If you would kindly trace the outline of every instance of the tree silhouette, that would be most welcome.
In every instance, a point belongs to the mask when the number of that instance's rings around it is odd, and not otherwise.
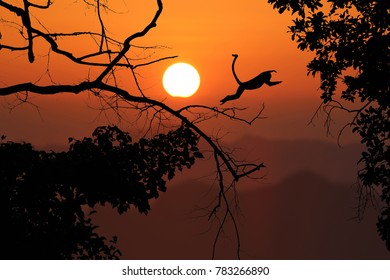
[[[14,2],[0,0],[1,18],[0,51],[22,54],[17,59],[23,59],[30,64],[46,62],[46,70],[43,76],[32,81],[28,78],[21,82],[2,81],[0,96],[14,96],[18,105],[29,103],[31,94],[48,95],[66,93],[87,94],[99,100],[103,110],[111,109],[121,117],[121,110],[132,110],[138,113],[136,118],[145,120],[147,133],[152,134],[152,127],[170,127],[172,132],[160,134],[149,140],[143,138],[137,143],[131,144],[131,137],[115,127],[99,127],[92,137],[80,141],[71,139],[69,152],[65,153],[49,153],[33,150],[29,143],[2,143],[2,179],[2,198],[10,216],[5,220],[21,232],[17,234],[12,230],[7,233],[7,238],[17,243],[15,251],[6,251],[14,258],[22,256],[21,248],[30,248],[24,257],[34,258],[45,240],[53,252],[43,252],[39,257],[56,258],[118,256],[115,244],[107,244],[93,232],[94,227],[81,206],[86,204],[90,207],[108,202],[122,214],[132,204],[145,214],[149,209],[148,199],[158,197],[158,191],[165,191],[165,177],[172,179],[178,169],[192,166],[196,157],[203,156],[197,149],[198,138],[207,144],[215,161],[216,175],[218,181],[219,195],[210,212],[209,219],[220,222],[213,249],[228,218],[232,219],[237,239],[237,254],[239,258],[240,242],[234,212],[226,197],[230,193],[234,194],[235,184],[242,178],[251,175],[264,167],[264,163],[237,162],[231,153],[220,145],[217,137],[204,131],[200,123],[220,116],[249,125],[261,117],[263,105],[252,119],[241,116],[243,109],[234,107],[220,108],[194,104],[175,109],[160,101],[145,95],[138,80],[138,70],[163,60],[177,57],[169,56],[155,58],[154,54],[161,46],[139,46],[136,41],[145,36],[156,26],[163,9],[162,0],[156,0],[156,10],[151,20],[139,31],[115,37],[106,24],[104,15],[115,13],[106,0],[72,1],[84,9],[93,9],[95,26],[89,30],[57,31],[45,23],[45,16],[55,5],[54,1],[42,1],[38,4],[28,0]],[[74,82],[55,82],[51,74],[53,61],[64,61],[87,71]],[[137,90],[128,90],[130,78]],[[30,205],[24,205],[24,199],[34,198]],[[65,239],[70,241],[59,245]],[[70,20],[66,17],[58,20]],[[53,249],[58,245],[61,249]]]
[[[2,240],[13,246],[3,246],[0,258],[25,259],[35,258],[50,259],[85,258],[118,258],[121,252],[115,247],[116,237],[107,243],[105,237],[98,235],[95,231],[96,226],[92,222],[90,216],[93,212],[86,215],[84,210],[108,203],[120,214],[124,213],[133,205],[141,213],[147,214],[150,209],[149,200],[159,197],[159,191],[166,192],[166,181],[172,179],[176,171],[185,167],[189,168],[195,163],[195,159],[203,157],[197,147],[198,137],[187,127],[181,127],[166,134],[160,134],[151,139],[142,138],[139,142],[133,143],[130,135],[113,126],[99,127],[93,132],[92,137],[81,140],[70,139],[68,152],[55,153],[34,150],[30,144],[6,142],[0,144],[0,167],[1,219],[5,228]]]
[[[382,200],[381,211],[377,224],[378,233],[385,242],[387,249],[390,250],[390,153],[389,149],[390,139],[390,1],[355,0],[349,1],[329,0],[325,1],[317,0],[300,1],[268,0],[279,13],[287,11],[297,15],[289,29],[300,50],[309,50],[316,53],[314,58],[307,66],[309,74],[320,75],[322,95],[322,104],[320,108],[324,110],[327,116],[327,124],[330,125],[333,112],[338,109],[352,113],[351,121],[345,127],[351,126],[353,132],[360,135],[362,143],[366,145],[366,150],[362,153],[360,161],[364,166],[358,173],[360,181],[359,190],[360,194],[359,217],[363,213],[367,203],[372,201],[378,191]],[[342,90],[337,90],[339,86],[338,82],[342,82]]]

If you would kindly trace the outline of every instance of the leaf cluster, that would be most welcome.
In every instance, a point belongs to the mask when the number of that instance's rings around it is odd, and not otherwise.
[[[390,38],[390,1],[351,1],[329,0],[325,1],[315,0],[289,1],[283,0],[268,0],[281,13],[287,10],[298,14],[289,30],[292,35],[292,39],[298,43],[298,48],[303,51],[307,50],[315,52],[315,57],[308,65],[309,73],[315,75],[319,73],[321,80],[322,97],[325,103],[331,101],[336,90],[337,80],[342,79],[347,88],[342,94],[342,98],[349,101],[353,101],[358,97],[361,102],[379,99],[389,102],[386,93],[389,87],[390,60],[389,56]],[[344,70],[356,70],[354,76],[344,74]],[[326,8],[322,2],[327,2]]]
[[[2,246],[1,259],[58,259],[81,258],[95,259],[106,258],[119,258],[120,252],[116,247],[116,237],[109,241],[103,236],[97,235],[91,216],[95,211],[85,213],[97,205],[110,204],[121,214],[128,210],[132,204],[141,213],[147,214],[150,209],[149,199],[158,197],[160,191],[166,191],[166,180],[172,179],[176,171],[191,167],[202,155],[197,146],[198,138],[189,128],[182,126],[176,130],[147,139],[142,138],[134,144],[129,134],[114,126],[105,126],[96,128],[91,137],[80,140],[70,139],[69,151],[65,152],[54,152],[36,151],[29,143],[0,142],[0,204],[3,223],[7,227],[2,232],[2,238],[8,246]]]

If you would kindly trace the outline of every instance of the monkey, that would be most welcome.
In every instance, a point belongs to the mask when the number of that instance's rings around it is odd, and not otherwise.
[[[267,84],[269,86],[273,86],[278,84],[282,82],[283,81],[270,81],[272,72],[276,72],[276,70],[269,70],[261,73],[257,76],[249,81],[243,82],[240,81],[235,71],[235,63],[239,55],[235,54],[231,54],[234,58],[232,64],[232,71],[235,79],[238,84],[239,85],[235,94],[229,95],[220,100],[222,106],[225,102],[232,100],[239,99],[242,94],[245,90],[251,90],[260,88],[263,84]]]

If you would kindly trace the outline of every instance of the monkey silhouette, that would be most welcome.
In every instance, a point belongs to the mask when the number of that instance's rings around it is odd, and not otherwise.
[[[283,81],[270,81],[272,72],[276,72],[276,70],[269,70],[261,73],[257,76],[254,78],[250,80],[245,82],[241,82],[237,75],[235,71],[235,63],[239,55],[235,54],[231,54],[234,58],[232,64],[232,70],[234,77],[238,84],[239,85],[235,94],[229,95],[220,100],[221,104],[221,105],[228,101],[233,100],[240,98],[240,97],[245,90],[251,90],[260,88],[263,84],[267,84],[269,86],[273,86],[278,84],[282,82]]]

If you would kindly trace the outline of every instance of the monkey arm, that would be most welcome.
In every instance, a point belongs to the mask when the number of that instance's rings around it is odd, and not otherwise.
[[[283,81],[269,81],[265,83],[269,86],[273,86],[281,83]]]

